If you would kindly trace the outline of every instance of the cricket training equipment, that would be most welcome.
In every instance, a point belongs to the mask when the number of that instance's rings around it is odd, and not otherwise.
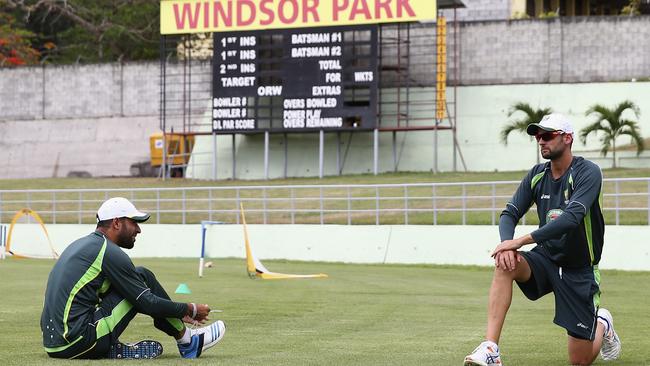
[[[0,225],[0,259],[5,259],[6,253],[7,230],[7,229],[6,225]]]
[[[150,340],[144,340],[139,342],[130,344],[126,344],[119,342],[111,345],[108,356],[108,358],[115,359],[152,359],[160,356],[163,352],[162,344],[156,341]]]
[[[213,225],[223,224],[225,223],[220,221],[216,221],[202,220],[201,223],[201,234],[202,238],[201,247],[201,251],[199,261],[199,266],[198,273],[199,277],[203,277],[203,271],[206,266],[205,259],[206,240],[207,228],[208,226]],[[212,262],[207,262],[210,263],[210,267],[212,267]]]
[[[224,322],[220,320],[218,320],[207,326],[191,330],[191,342],[186,344],[179,344],[178,346],[181,357],[186,358],[197,358],[201,356],[202,352],[216,345],[224,336],[226,329]]]
[[[485,341],[478,345],[470,355],[466,356],[464,362],[463,366],[501,366],[503,365],[500,358],[500,355],[498,346],[492,342]]]
[[[328,277],[327,275],[322,273],[318,274],[309,274],[305,275],[299,274],[288,274],[272,272],[270,271],[254,256],[249,240],[243,205],[240,204],[240,208],[241,218],[243,226],[246,254],[247,271],[250,278],[271,279],[284,279],[307,278],[324,278]]]
[[[176,294],[190,294],[192,293],[188,285],[184,283],[180,283],[177,287],[175,291]]]
[[[610,312],[604,308],[600,308],[597,313],[598,320],[605,325],[605,332],[603,336],[603,342],[601,347],[600,354],[603,360],[608,361],[618,359],[621,351],[621,342],[617,334],[614,329],[613,318]]]
[[[53,246],[43,220],[35,211],[27,208],[23,208],[15,214],[12,219],[6,234],[5,250],[5,254],[18,258],[50,258],[54,259],[58,258],[58,254]],[[24,219],[29,220],[24,223]],[[41,230],[36,229],[40,227]],[[36,224],[32,222],[34,220]]]

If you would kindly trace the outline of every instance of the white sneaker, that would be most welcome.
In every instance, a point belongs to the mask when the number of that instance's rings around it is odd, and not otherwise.
[[[474,350],[470,355],[466,356],[464,362],[464,366],[481,366],[496,365],[503,366],[500,357],[499,348],[494,342],[484,341],[477,347]]]
[[[178,346],[180,354],[184,358],[197,358],[201,356],[202,352],[214,346],[223,338],[226,329],[223,321],[218,320],[204,327],[191,330],[191,342],[186,344],[179,344]]]
[[[598,319],[600,321],[605,325],[605,332],[603,337],[603,341],[600,352],[602,359],[606,361],[618,359],[621,351],[621,342],[617,334],[614,329],[612,316],[610,312],[604,308],[600,308],[597,313]]]

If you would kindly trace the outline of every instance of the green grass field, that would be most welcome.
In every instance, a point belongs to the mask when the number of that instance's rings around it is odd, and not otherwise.
[[[173,295],[174,300],[204,302],[225,312],[218,314],[229,327],[223,341],[191,364],[229,365],[461,365],[463,358],[482,340],[485,324],[485,310],[492,269],[488,268],[452,266],[363,265],[270,261],[264,263],[273,271],[293,273],[328,273],[329,279],[266,281],[248,279],[242,259],[217,259],[201,280],[196,275],[197,260],[163,259],[135,259],[135,264],[150,267],[171,294],[180,282],[187,283],[194,293],[190,295]],[[46,280],[53,261],[8,259],[0,262],[0,358],[2,365],[87,364],[91,362],[50,360],[42,349],[39,322]],[[501,342],[504,365],[562,365],[567,363],[565,331],[552,323],[554,305],[552,294],[536,302],[529,302],[517,289]],[[650,272],[602,271],[603,306],[612,310],[617,330],[623,342],[622,358],[610,365],[650,365],[650,354],[647,349],[647,331],[650,327],[646,297],[650,290]],[[144,338],[153,338],[163,342],[165,353],[156,361],[143,361],[127,363],[167,365],[188,364],[179,358],[173,340],[155,329],[147,316],[138,315],[122,338],[122,342],[135,341]],[[93,361],[92,364],[116,365],[116,361]]]

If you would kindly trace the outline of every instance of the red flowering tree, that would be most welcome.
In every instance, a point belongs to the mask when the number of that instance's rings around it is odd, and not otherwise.
[[[34,36],[32,33],[23,29],[19,29],[15,27],[15,20],[10,14],[0,13],[0,67],[11,67],[38,64],[40,53],[31,46],[30,38]]]

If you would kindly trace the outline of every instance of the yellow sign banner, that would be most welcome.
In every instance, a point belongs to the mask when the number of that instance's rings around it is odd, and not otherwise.
[[[435,21],[437,14],[436,0],[206,0],[162,0],[160,16],[161,35],[215,32],[225,32],[255,30],[334,26],[423,21]]]

